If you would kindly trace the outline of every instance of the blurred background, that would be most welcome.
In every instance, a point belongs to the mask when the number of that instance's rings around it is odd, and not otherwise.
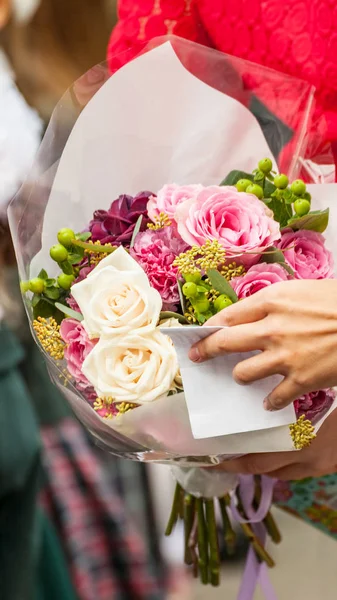
[[[8,232],[4,207],[23,178],[55,106],[71,83],[96,63],[104,62],[109,38],[116,21],[116,2],[111,0],[0,0],[0,198],[2,210],[0,216],[0,486],[0,600],[141,600],[236,599],[243,569],[246,544],[242,538],[235,556],[224,566],[223,581],[220,590],[210,590],[194,583],[182,568],[182,531],[178,529],[172,538],[166,540],[164,533],[166,520],[169,514],[174,484],[168,467],[143,465],[117,459],[94,446],[50,381],[38,351],[30,336],[22,308],[14,259]],[[274,553],[278,564],[271,576],[281,600],[296,598],[314,600],[321,594],[327,600],[335,599],[335,541],[294,517],[276,510],[285,541]],[[27,148],[30,158],[20,162],[21,155]],[[22,162],[24,168],[18,174],[15,169]]]

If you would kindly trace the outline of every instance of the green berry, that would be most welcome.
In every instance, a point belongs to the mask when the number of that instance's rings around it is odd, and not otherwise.
[[[274,185],[279,189],[285,189],[288,187],[289,181],[288,177],[284,174],[278,174],[280,175],[276,175],[274,179]]]
[[[249,186],[253,183],[250,180],[246,179],[241,179],[236,183],[236,187],[239,192],[245,192],[248,186]]]
[[[45,288],[45,281],[37,277],[29,281],[29,290],[35,294],[39,294],[38,295],[42,294]]]
[[[210,307],[210,303],[208,299],[205,297],[200,297],[202,298],[198,298],[193,304],[194,309],[199,313],[203,314],[208,312]]]
[[[21,281],[20,284],[21,293],[24,294],[30,291],[30,282],[28,281]]]
[[[68,228],[63,228],[58,232],[57,236],[58,242],[62,245],[67,248],[71,246],[74,239],[75,239],[75,235],[74,231]]]
[[[58,277],[57,282],[59,286],[60,287],[65,290],[69,290],[73,281],[74,281],[74,275],[67,275],[63,273]]]
[[[67,260],[68,256],[68,252],[66,248],[61,244],[55,244],[50,250],[50,255],[53,260],[58,263],[61,263]]]
[[[297,196],[298,196],[302,197],[306,192],[306,186],[303,180],[297,179],[299,180],[295,180],[291,185],[291,191]]]
[[[257,184],[251,184],[247,187],[246,192],[255,195],[257,198],[262,199],[263,197],[263,189]]]
[[[309,213],[310,209],[310,202],[307,200],[302,198],[298,198],[294,203],[294,208],[295,212],[299,217],[304,216]]]
[[[223,294],[222,293],[214,302],[214,309],[218,312],[222,311],[223,310],[234,303],[231,300],[227,295]]]
[[[193,282],[187,282],[183,285],[182,290],[184,295],[188,298],[193,298],[197,296],[197,285]]]
[[[201,278],[201,274],[198,272],[193,273],[183,274],[183,277],[186,282],[191,282],[196,284],[200,282]]]
[[[273,167],[273,165],[271,159],[267,158],[263,158],[258,164],[258,167],[260,171],[266,175],[270,173]]]

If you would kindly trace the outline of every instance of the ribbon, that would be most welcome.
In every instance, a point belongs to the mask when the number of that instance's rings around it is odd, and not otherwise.
[[[254,533],[258,537],[262,544],[265,544],[266,536],[266,530],[262,522],[266,516],[270,508],[272,501],[273,490],[276,480],[265,476],[261,476],[261,500],[259,505],[256,510],[253,505],[255,486],[254,476],[248,475],[241,475],[239,479],[240,492],[240,496],[244,512],[248,519],[243,518],[236,507],[234,496],[231,500],[231,509],[234,519],[240,523],[251,523]],[[256,588],[259,583],[266,600],[277,600],[274,590],[270,581],[267,566],[259,561],[252,547],[250,547],[240,588],[237,600],[253,600],[254,595]]]

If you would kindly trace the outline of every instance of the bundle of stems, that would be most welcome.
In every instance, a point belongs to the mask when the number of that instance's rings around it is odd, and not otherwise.
[[[236,547],[236,534],[233,528],[230,513],[230,498],[229,493],[219,498],[198,498],[184,491],[177,482],[171,512],[165,533],[169,537],[179,520],[183,521],[184,529],[184,558],[185,564],[191,567],[195,577],[199,577],[201,582],[205,585],[219,586],[220,582],[221,559],[219,545],[219,533],[216,517],[216,502],[218,505],[222,520],[222,536],[228,555],[234,555]],[[269,567],[273,567],[275,563],[256,534],[252,525],[248,523],[240,523],[243,532],[249,540],[257,556],[258,560],[266,563]],[[275,543],[280,543],[281,537],[273,516],[269,511],[263,522],[268,534]],[[254,508],[259,505],[261,498],[261,488],[260,477],[255,477],[255,487]],[[237,507],[242,517],[246,519],[241,500],[239,487],[235,492],[237,500]]]

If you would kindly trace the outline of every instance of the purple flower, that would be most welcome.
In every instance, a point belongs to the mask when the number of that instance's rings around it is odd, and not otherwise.
[[[154,195],[150,192],[145,191],[140,193],[134,197],[124,194],[122,195],[112,203],[108,211],[102,210],[95,211],[93,220],[89,223],[89,230],[92,235],[92,241],[99,241],[103,244],[107,243],[111,243],[115,245],[126,245],[130,244],[135,226],[140,215],[143,216],[141,231],[145,230],[146,226],[149,221],[147,213],[147,206],[149,199]]]
[[[330,408],[336,396],[335,392],[332,388],[309,393],[302,396],[294,402],[294,405],[297,418],[304,415],[314,424],[318,422]]]

